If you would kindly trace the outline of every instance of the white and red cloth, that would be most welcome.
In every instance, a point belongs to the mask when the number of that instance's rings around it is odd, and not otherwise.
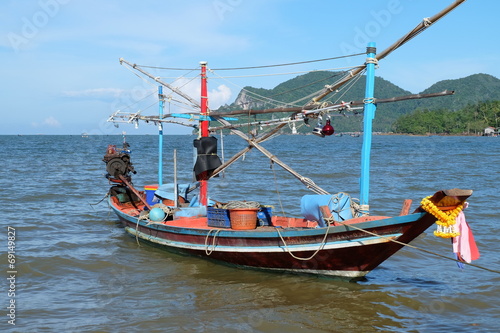
[[[473,260],[477,260],[480,256],[480,254],[471,230],[466,220],[462,210],[457,217],[455,226],[456,230],[460,233],[460,235],[452,238],[453,250],[459,260],[469,263]],[[468,203],[464,203],[464,209],[468,207]]]

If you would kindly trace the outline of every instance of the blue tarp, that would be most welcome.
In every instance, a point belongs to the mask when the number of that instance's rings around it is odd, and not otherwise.
[[[174,191],[175,187],[173,183],[167,183],[160,186],[159,186],[157,190],[155,191],[155,195],[163,199],[174,200],[175,198]],[[194,186],[194,184],[188,183],[186,184],[179,184],[177,185],[178,189],[178,195],[182,197],[187,200],[188,189],[193,186]]]
[[[196,207],[200,206],[198,195],[195,194],[188,198],[188,194],[189,194],[188,190],[196,185],[196,183],[189,183],[185,184],[178,184],[178,195],[183,198],[189,203],[189,207]],[[173,183],[166,183],[159,186],[157,190],[154,192],[155,196],[156,196],[162,199],[174,200],[175,197],[174,192],[175,187]],[[216,203],[208,197],[208,206],[212,206]],[[205,213],[206,216],[206,210]]]
[[[319,206],[328,206],[335,221],[343,221],[352,218],[351,205],[351,199],[349,195],[341,192],[335,195],[306,195],[301,198],[301,213],[304,217],[306,219],[313,221],[317,221],[320,227],[324,227],[327,225],[323,218]]]
[[[174,218],[185,217],[198,217],[207,216],[207,208],[204,206],[200,206],[196,207],[184,207],[179,209],[174,212]]]

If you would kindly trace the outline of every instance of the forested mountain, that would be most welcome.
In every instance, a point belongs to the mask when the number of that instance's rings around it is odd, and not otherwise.
[[[434,93],[446,90],[454,90],[455,94],[451,96],[378,104],[373,127],[373,131],[384,132],[391,132],[394,128],[395,121],[403,115],[407,115],[417,110],[434,110],[457,111],[468,105],[476,105],[480,102],[500,100],[500,80],[488,74],[476,74],[461,79],[440,81],[420,93]],[[282,83],[272,89],[245,87],[239,94],[234,103],[221,107],[218,111],[224,111],[240,109],[255,109],[296,106],[302,106],[308,103],[313,96],[307,97],[319,91],[327,84],[331,84],[340,78],[341,73],[322,71],[298,76],[295,78]],[[336,102],[360,100],[364,98],[365,82],[364,75],[347,91],[343,90],[322,101]],[[375,97],[379,99],[408,95],[411,93],[380,77],[375,78]],[[362,116],[350,116],[348,117],[334,117],[332,121],[336,131],[360,131],[362,127]],[[278,102],[270,103],[265,100],[270,99]],[[310,131],[310,127],[303,130]]]
[[[464,78],[452,80],[444,80],[436,83],[421,93],[430,93],[447,89],[456,91],[452,97],[420,100],[416,103],[416,107],[422,109],[446,109],[452,111],[456,111],[463,108],[468,105],[487,101],[500,100],[500,80],[488,74],[475,74]]]

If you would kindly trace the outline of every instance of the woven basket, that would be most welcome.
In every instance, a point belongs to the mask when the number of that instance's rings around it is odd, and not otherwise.
[[[234,209],[230,209],[229,212],[230,216],[231,228],[237,230],[248,230],[255,229],[257,225],[257,213],[260,208],[236,208]]]

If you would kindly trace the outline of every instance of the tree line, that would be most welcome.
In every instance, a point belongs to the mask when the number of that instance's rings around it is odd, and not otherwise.
[[[430,134],[448,134],[452,135],[463,134],[478,134],[483,133],[485,128],[489,127],[500,128],[500,101],[490,101],[488,102],[481,102],[473,105],[469,105],[458,111],[452,111],[441,108],[436,110],[422,109],[418,109],[411,113],[400,117],[393,123],[393,131],[397,133],[421,135]]]

